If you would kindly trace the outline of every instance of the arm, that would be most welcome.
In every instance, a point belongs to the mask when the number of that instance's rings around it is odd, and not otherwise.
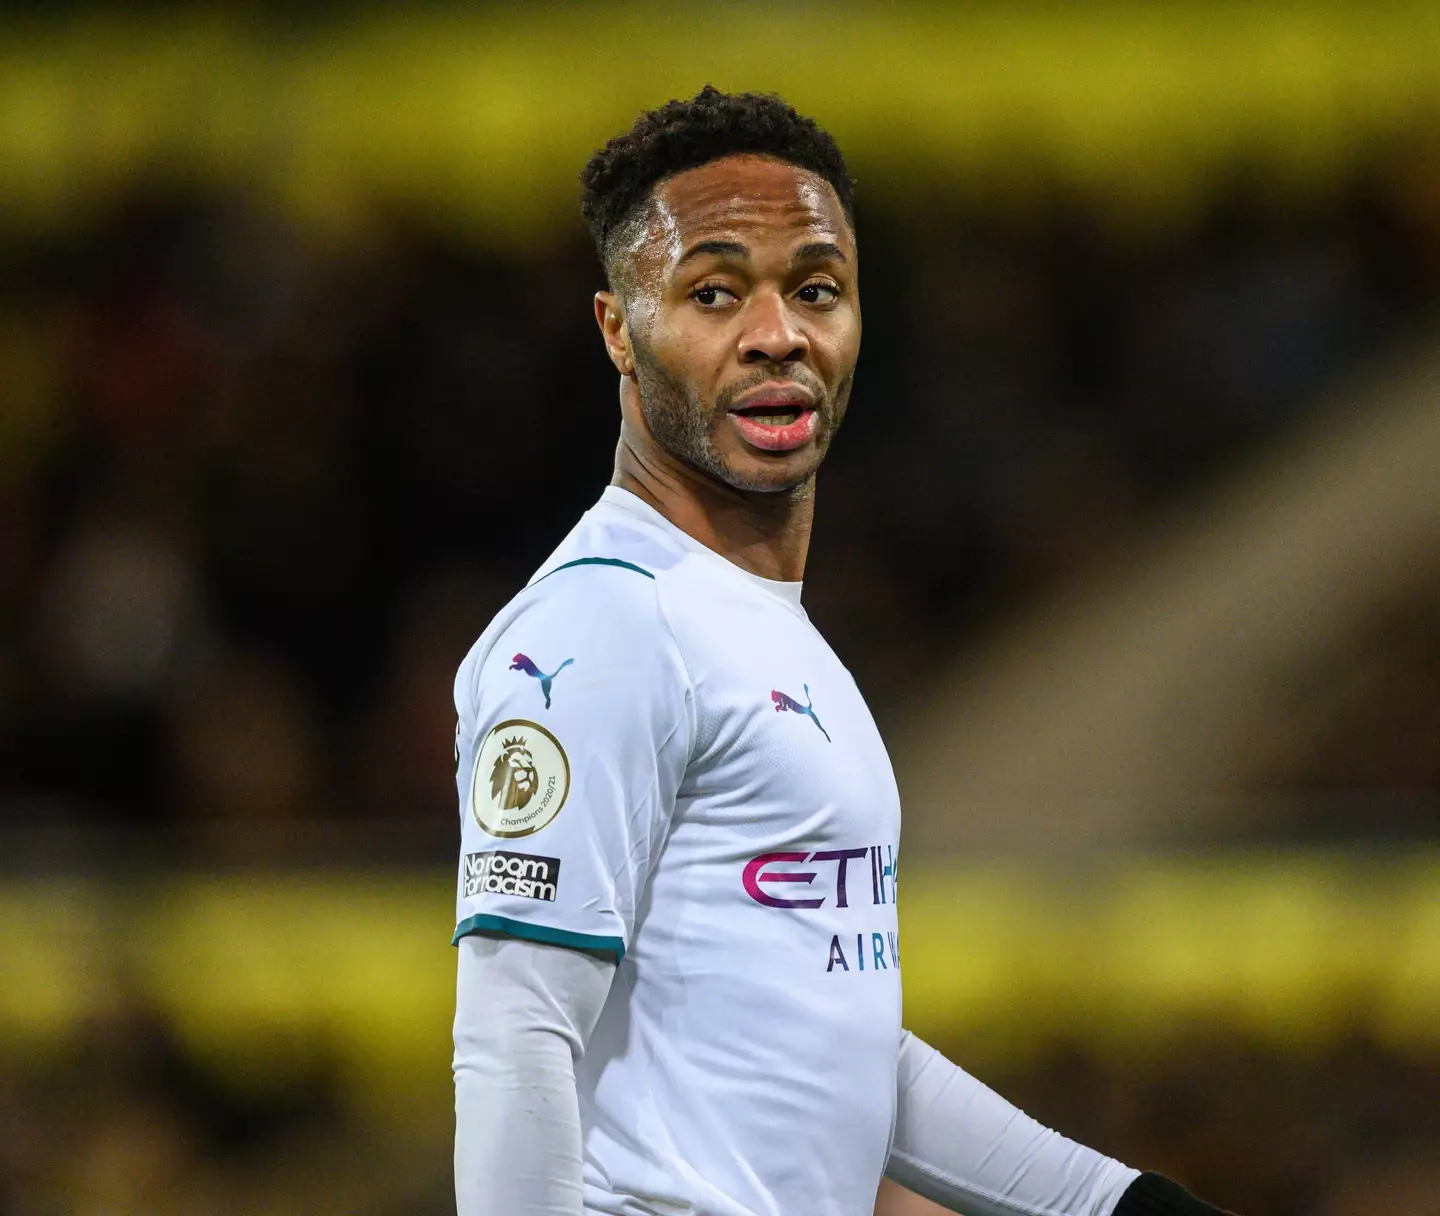
[[[581,1130],[574,1069],[604,1005],[615,967],[611,959],[595,954],[515,939],[472,935],[460,940],[454,1044],[456,1123],[454,1166],[458,1216],[580,1216],[582,1208]]]
[[[599,574],[587,581],[587,568],[561,571],[528,589],[492,624],[461,665],[456,681],[456,775],[461,837],[454,942],[472,933],[505,933],[523,939],[613,953],[618,962],[628,946],[654,857],[668,834],[676,795],[690,755],[695,723],[689,676],[664,616],[652,577],[598,566]],[[560,678],[549,688],[531,675],[533,649]]]
[[[631,941],[653,858],[666,835],[691,746],[694,707],[687,672],[669,633],[653,578],[625,569],[601,566],[565,570],[527,590],[488,629],[456,675],[457,777],[461,840],[454,941],[460,950],[455,1039],[457,1205],[461,1216],[577,1216],[581,1210],[581,1129],[575,1066],[601,1015],[617,964]],[[548,690],[530,669],[562,673]]]
[[[907,1031],[899,1057],[897,1124],[886,1174],[894,1181],[950,1210],[974,1216],[1113,1216],[1121,1195],[1138,1176],[1136,1171],[1043,1127]]]
[[[885,1174],[892,1180],[949,1210],[973,1216],[1225,1216],[1172,1181],[1154,1173],[1141,1173],[1042,1126],[910,1033],[905,1031],[899,1059],[896,1132]]]

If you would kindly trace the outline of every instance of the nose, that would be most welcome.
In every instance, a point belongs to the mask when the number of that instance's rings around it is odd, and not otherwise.
[[[741,364],[782,363],[802,360],[808,355],[809,345],[807,337],[795,324],[793,315],[782,293],[770,290],[756,293],[747,312],[747,324],[742,335],[739,353]]]

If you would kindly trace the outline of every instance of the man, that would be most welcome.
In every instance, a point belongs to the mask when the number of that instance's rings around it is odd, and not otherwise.
[[[456,677],[457,765],[463,829],[456,940],[460,950],[455,1042],[457,1199],[460,1215],[691,1214],[698,1216],[859,1216],[872,1210],[882,1174],[958,1212],[1103,1216],[1214,1212],[1169,1181],[1133,1170],[1039,1126],[901,1028],[900,955],[895,913],[900,806],[888,757],[856,685],[805,616],[800,600],[819,467],[846,411],[862,333],[850,180],[834,140],[777,98],[705,91],[645,115],[589,162],[582,205],[610,281],[594,311],[620,382],[621,430],[612,485],[474,646]]]

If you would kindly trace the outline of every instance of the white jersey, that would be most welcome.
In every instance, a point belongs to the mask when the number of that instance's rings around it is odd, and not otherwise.
[[[894,1130],[901,1023],[900,953],[895,906],[900,814],[892,767],[860,691],[799,606],[799,585],[762,580],[705,548],[627,491],[611,487],[474,646],[456,676],[457,774],[463,827],[455,940],[478,930],[611,953],[620,963],[604,1011],[576,1072],[584,1139],[585,1211],[628,1216],[681,1212],[710,1216],[870,1216]]]

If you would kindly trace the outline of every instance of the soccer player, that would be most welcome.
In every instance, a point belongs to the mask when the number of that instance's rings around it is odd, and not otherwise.
[[[458,882],[455,1171],[459,1216],[671,1216],[860,1216],[872,1212],[882,1175],[970,1216],[1131,1216],[1214,1213],[1174,1183],[1137,1171],[1040,1126],[902,1028],[897,902],[900,808],[892,767],[858,687],[808,619],[800,601],[820,464],[845,415],[862,334],[851,181],[833,138],[777,98],[706,90],[643,115],[586,165],[582,206],[609,279],[593,303],[604,345],[619,375],[620,435],[612,483],[472,648],[455,680],[462,855]]]

